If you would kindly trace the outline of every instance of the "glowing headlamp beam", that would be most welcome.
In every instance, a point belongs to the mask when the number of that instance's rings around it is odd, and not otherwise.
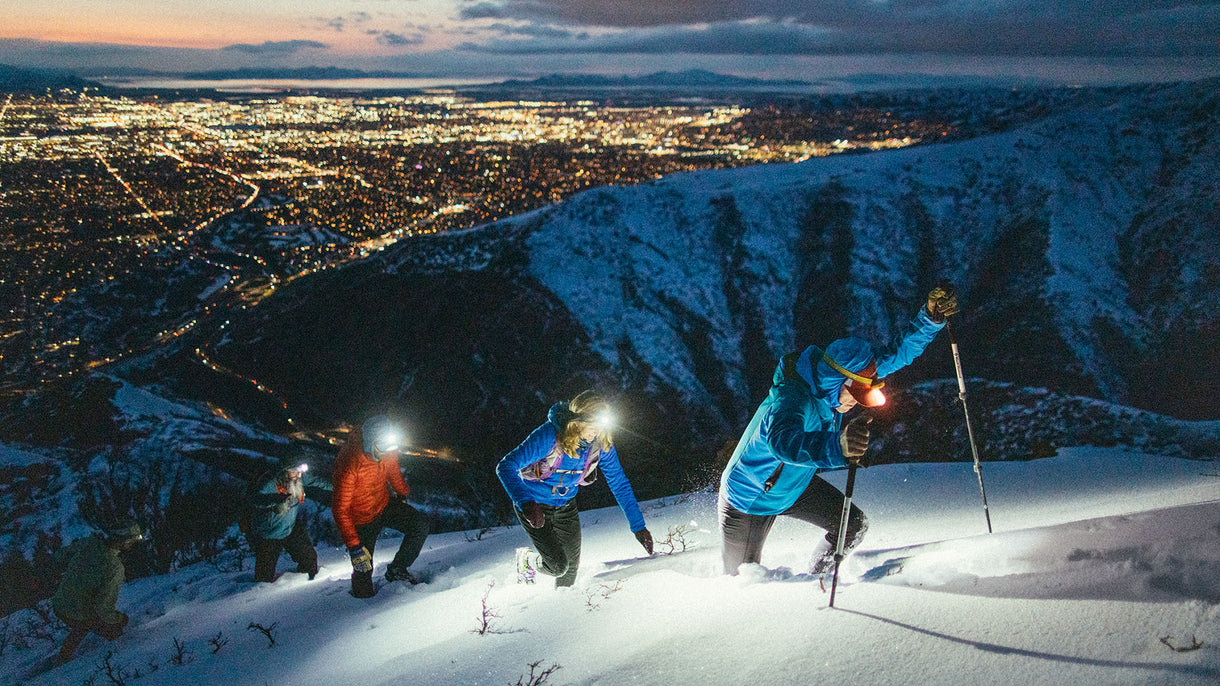
[[[612,412],[608,409],[600,412],[595,416],[593,423],[599,430],[604,431],[608,430],[614,427],[615,423],[615,418]]]
[[[374,443],[374,447],[379,451],[384,452],[391,452],[400,449],[402,438],[398,432],[394,431],[388,431],[379,436]]]

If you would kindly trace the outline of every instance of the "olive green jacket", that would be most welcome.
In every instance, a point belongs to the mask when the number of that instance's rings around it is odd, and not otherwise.
[[[108,624],[120,623],[123,615],[115,610],[120,588],[125,579],[125,570],[116,550],[107,546],[99,535],[75,541],[70,547],[71,558],[65,569],[56,593],[52,600],[53,610],[62,617],[80,622],[88,622],[95,619]]]

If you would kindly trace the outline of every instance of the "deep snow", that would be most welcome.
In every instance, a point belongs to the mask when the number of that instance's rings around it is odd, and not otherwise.
[[[323,571],[314,582],[288,571],[274,585],[253,585],[250,570],[222,574],[205,565],[125,584],[118,606],[133,617],[128,634],[111,644],[90,636],[73,662],[29,683],[112,683],[100,669],[104,657],[127,671],[127,684],[507,684],[528,683],[531,663],[560,666],[543,684],[1049,683],[1218,683],[1220,671],[1220,478],[1211,464],[1097,448],[1074,448],[1038,462],[983,464],[995,533],[987,534],[974,473],[968,463],[885,465],[859,473],[855,499],[870,516],[870,535],[844,566],[834,609],[819,582],[804,573],[820,529],[780,518],[768,542],[761,565],[747,566],[738,577],[720,576],[714,493],[706,492],[645,503],[645,517],[657,540],[685,525],[687,550],[645,558],[618,509],[583,512],[584,558],[576,588],[562,590],[513,582],[512,551],[527,540],[519,527],[431,536],[416,567],[429,578],[423,585],[386,585],[373,600],[358,600],[348,595],[350,566],[342,549],[320,548]],[[8,684],[52,649],[44,642],[31,650],[8,649],[0,662]],[[478,635],[483,596],[496,616],[492,633]],[[376,550],[378,579],[398,542],[388,538]],[[175,639],[185,644],[189,663],[172,663]],[[275,647],[248,625],[274,626]],[[218,636],[229,641],[214,655],[208,640]],[[844,472],[828,475],[841,487]],[[279,570],[293,568],[285,556]]]

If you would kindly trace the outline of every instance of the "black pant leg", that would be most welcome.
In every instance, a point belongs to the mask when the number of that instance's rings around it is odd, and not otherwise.
[[[531,528],[520,511],[516,509],[516,515],[530,539],[533,548],[541,557],[539,570],[545,574],[556,577],[556,586],[569,586],[573,584],[579,564],[581,537],[578,509],[573,501],[559,507],[543,506],[544,524],[541,528]]]
[[[355,526],[356,532],[360,543],[372,556],[375,550],[376,541],[382,529],[381,517],[379,516],[372,521],[366,524]],[[353,571],[351,579],[353,596],[360,598],[366,598],[374,596],[377,592],[372,580],[372,570],[365,572]]]
[[[382,516],[378,515],[375,519],[366,524],[356,526],[355,528],[360,544],[365,547],[371,556],[374,553],[377,539],[383,529]]]
[[[832,549],[836,546],[842,513],[844,498],[844,494],[824,479],[814,476],[806,489],[792,506],[782,514],[813,524],[826,530],[825,540],[829,543]],[[845,553],[858,546],[867,530],[867,519],[861,509],[853,503],[851,507],[844,550]]]
[[[392,500],[380,516],[384,526],[398,531],[403,534],[402,542],[389,566],[405,571],[417,558],[430,531],[430,527],[427,517],[405,502]]]
[[[553,525],[556,537],[564,553],[567,563],[567,569],[564,574],[556,578],[556,587],[572,586],[576,578],[580,562],[582,542],[582,535],[578,509],[574,502],[570,502],[555,509],[553,513]]]
[[[718,503],[718,510],[722,544],[722,560],[726,574],[736,575],[740,565],[748,563],[759,563],[761,559],[761,551],[775,519],[775,515],[750,515],[733,508],[722,495]]]
[[[283,541],[284,548],[296,564],[298,572],[316,573],[318,567],[316,550],[308,535],[304,520],[299,518],[295,521],[292,531]]]
[[[283,549],[284,539],[268,539],[248,535],[247,540],[255,554],[255,560],[254,581],[259,582],[273,582],[275,578],[275,571],[279,556]]]

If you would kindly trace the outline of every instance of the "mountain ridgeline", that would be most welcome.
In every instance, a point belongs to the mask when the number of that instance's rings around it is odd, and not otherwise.
[[[958,287],[963,310],[953,321],[967,376],[988,381],[979,409],[985,442],[1009,429],[988,424],[989,417],[1015,401],[1032,408],[1026,387],[1151,410],[1184,420],[1220,418],[1210,394],[1220,383],[1220,85],[1216,81],[1102,90],[1021,129],[960,142],[669,177],[635,186],[594,189],[550,207],[462,233],[407,239],[359,265],[297,281],[239,320],[215,354],[223,363],[281,390],[298,415],[320,421],[356,421],[368,411],[389,409],[404,418],[417,442],[450,447],[467,462],[488,466],[545,418],[547,405],[592,385],[615,397],[623,423],[618,439],[637,489],[657,486],[723,456],[766,392],[777,360],[784,353],[852,334],[885,345],[911,319],[931,286],[946,278]],[[915,364],[890,379],[895,409],[880,411],[881,427],[919,439],[889,441],[902,451],[880,459],[961,459],[960,412],[933,412],[929,403],[951,408],[957,393],[922,391],[916,403],[903,392],[955,376],[946,336],[942,335]],[[1070,431],[1019,444],[991,460],[1036,457],[1074,440]],[[1076,409],[1020,416],[1025,422],[1064,422],[1092,411],[1082,398]]]

